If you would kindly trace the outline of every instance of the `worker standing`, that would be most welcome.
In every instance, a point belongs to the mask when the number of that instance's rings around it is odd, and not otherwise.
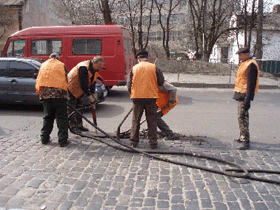
[[[97,56],[90,60],[84,61],[77,64],[68,74],[68,89],[69,99],[68,103],[77,109],[82,108],[83,104],[82,98],[85,93],[88,98],[91,104],[96,104],[97,100],[97,95],[95,92],[95,86],[96,80],[100,74],[98,72],[100,68],[102,68],[104,64],[104,60],[102,56]],[[76,133],[80,133],[82,131],[88,131],[88,129],[83,126],[82,120],[82,116],[81,116],[76,113],[69,119],[69,124],[70,130]],[[72,108],[68,107],[68,114],[73,112]]]
[[[165,83],[161,86],[159,86],[159,90],[158,94],[159,96],[157,100],[157,105],[160,110],[157,114],[157,126],[162,132],[166,137],[167,139],[172,140],[178,138],[177,136],[170,128],[165,122],[162,118],[162,116],[166,114],[178,104],[177,91],[176,87],[166,81],[163,82]]]
[[[149,62],[148,59],[148,51],[143,50],[136,54],[137,63],[133,68],[128,77],[127,84],[128,89],[131,98],[133,102],[133,107],[132,126],[130,136],[130,142],[133,147],[137,147],[139,140],[139,136],[140,122],[144,109],[148,125],[148,136],[150,145],[152,149],[157,148],[157,118],[156,116],[157,112],[157,108],[156,101],[158,97],[158,86],[162,86],[164,82],[164,77],[162,71],[156,65]]]
[[[45,115],[43,119],[43,125],[40,136],[42,144],[48,144],[50,141],[50,135],[52,131],[54,121],[56,118],[58,130],[58,141],[60,146],[63,147],[67,146],[69,144],[68,137],[68,127],[67,104],[67,70],[65,66],[59,59],[59,55],[56,53],[51,53],[50,58],[41,65],[36,81],[36,86],[35,86],[37,94],[39,94],[39,98],[43,103],[44,111]]]
[[[238,142],[237,149],[241,150],[245,150],[249,149],[250,145],[249,121],[249,114],[248,110],[250,109],[251,105],[251,101],[253,101],[255,93],[259,92],[258,91],[259,79],[259,68],[258,63],[254,60],[250,58],[249,53],[249,48],[242,48],[237,51],[240,61],[239,68],[236,75],[234,93],[233,99],[237,100],[238,106],[238,120],[240,133],[240,137],[234,140]]]

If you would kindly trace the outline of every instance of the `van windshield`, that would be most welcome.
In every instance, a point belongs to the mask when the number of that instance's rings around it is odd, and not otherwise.
[[[14,40],[10,41],[7,51],[7,55],[5,56],[10,57],[17,57],[24,56],[25,52],[25,40]]]
[[[102,39],[73,39],[72,52],[72,54],[85,54],[100,55],[102,52]]]
[[[42,39],[38,40],[31,40],[31,54],[34,55],[48,55],[54,52],[61,54],[62,50],[62,40],[60,39]]]

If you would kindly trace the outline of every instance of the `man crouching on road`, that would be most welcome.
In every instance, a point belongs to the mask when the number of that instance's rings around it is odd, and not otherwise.
[[[166,137],[166,138],[170,140],[174,140],[178,138],[178,137],[170,128],[165,122],[162,118],[162,116],[166,114],[178,104],[177,89],[177,88],[173,86],[173,85],[166,81],[165,81],[163,85],[159,87],[159,93],[158,91],[159,96],[157,100],[157,105],[160,110],[157,114],[157,126]]]
[[[255,93],[259,92],[258,91],[259,79],[259,67],[257,62],[249,57],[249,48],[242,48],[237,51],[240,61],[239,68],[236,75],[234,93],[233,99],[237,100],[238,106],[238,120],[240,133],[240,137],[234,140],[238,142],[237,149],[241,150],[245,150],[249,149],[250,145],[249,122],[249,114],[248,110],[250,109],[250,102],[253,101]]]
[[[95,84],[99,74],[98,72],[100,68],[102,68],[104,64],[104,60],[102,56],[97,56],[90,60],[84,61],[77,64],[68,74],[68,89],[69,99],[68,103],[77,109],[82,108],[83,104],[82,96],[86,94],[91,104],[95,104],[97,101],[97,95],[95,92]],[[70,130],[76,133],[80,133],[82,131],[88,131],[88,129],[83,126],[82,120],[82,116],[81,116],[76,113],[70,118],[69,123]],[[70,114],[73,110],[68,106],[68,114]]]
[[[43,119],[43,127],[41,130],[41,136],[40,134],[42,144],[48,144],[50,141],[50,135],[52,131],[55,117],[57,121],[58,133],[58,141],[60,146],[63,147],[67,146],[69,144],[68,137],[68,127],[67,104],[67,71],[65,65],[59,61],[59,55],[56,53],[52,53],[49,59],[42,64],[40,68],[39,73],[36,80],[36,86],[35,86],[37,94],[39,94],[39,98],[43,103],[44,111],[45,115]]]
[[[133,107],[132,126],[130,136],[130,142],[133,147],[137,147],[139,140],[139,136],[140,122],[144,109],[148,125],[148,136],[150,145],[152,149],[157,148],[157,107],[156,103],[158,96],[158,86],[162,86],[164,82],[164,77],[162,71],[154,64],[148,62],[148,52],[144,50],[139,52],[136,56],[138,63],[133,68],[128,77],[127,85],[131,98],[133,102]]]

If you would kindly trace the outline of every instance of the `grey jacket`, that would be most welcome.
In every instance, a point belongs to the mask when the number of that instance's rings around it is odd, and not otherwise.
[[[175,87],[171,84],[165,81],[164,82],[162,86],[159,86],[159,88],[162,92],[170,94],[169,95],[169,102],[173,104],[174,102],[175,104],[176,98],[177,88]]]

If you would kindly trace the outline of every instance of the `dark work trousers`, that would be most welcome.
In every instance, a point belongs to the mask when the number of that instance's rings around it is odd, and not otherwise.
[[[46,142],[49,140],[51,132],[52,132],[54,121],[56,119],[58,130],[58,140],[59,144],[61,144],[67,142],[68,138],[68,125],[67,104],[67,99],[59,98],[51,98],[49,99],[44,99],[42,100],[44,109],[44,113],[45,115],[43,118],[43,127],[41,130],[41,140],[42,142]]]
[[[249,115],[248,111],[245,111],[244,108],[244,101],[238,101],[238,119],[240,135],[240,140],[243,141],[250,141],[249,126]]]
[[[165,134],[167,138],[169,138],[173,137],[174,133],[173,132],[170,128],[165,122],[162,118],[162,116],[163,116],[161,112],[157,114],[157,127]]]
[[[130,136],[130,141],[137,143],[139,142],[139,135],[140,123],[143,112],[145,109],[146,120],[147,118],[148,130],[148,136],[149,142],[152,146],[153,145],[157,144],[157,119],[156,115],[157,111],[156,99],[135,99],[137,100],[133,100],[133,107],[132,122],[132,126]]]
[[[83,101],[82,96],[76,99],[68,90],[68,99],[69,97],[68,103],[70,104],[77,109],[79,109],[83,107]],[[74,128],[78,128],[82,127],[82,118],[79,114],[75,113],[69,120],[69,125],[71,129]],[[73,109],[69,107],[68,108],[68,115],[70,115],[73,111]],[[82,110],[78,110],[82,113],[83,113]]]

